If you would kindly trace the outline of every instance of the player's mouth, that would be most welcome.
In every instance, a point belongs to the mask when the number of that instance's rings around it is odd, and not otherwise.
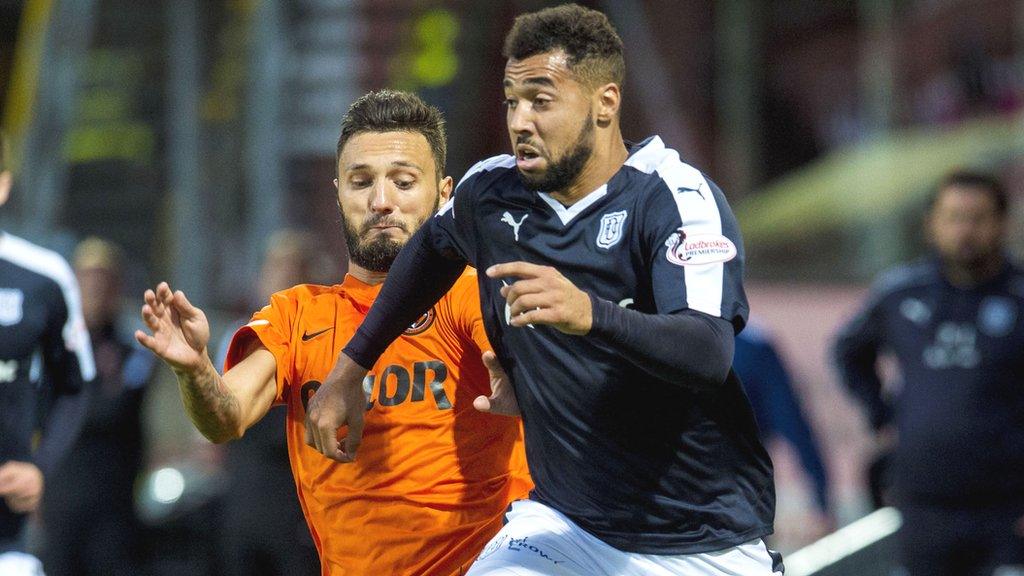
[[[543,157],[539,153],[536,148],[528,145],[521,144],[516,147],[516,165],[519,170],[526,172],[538,169],[543,161]]]
[[[405,227],[399,222],[386,220],[384,221],[380,221],[370,224],[365,227],[365,232],[368,233],[372,231],[383,233],[393,234],[405,231]]]

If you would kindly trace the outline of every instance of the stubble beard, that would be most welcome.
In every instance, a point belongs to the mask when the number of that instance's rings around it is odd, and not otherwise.
[[[535,176],[519,171],[520,177],[524,187],[531,191],[560,192],[567,190],[577,179],[593,153],[593,137],[594,129],[592,112],[587,117],[573,146],[561,159],[556,162],[549,161],[549,166],[544,173]]]

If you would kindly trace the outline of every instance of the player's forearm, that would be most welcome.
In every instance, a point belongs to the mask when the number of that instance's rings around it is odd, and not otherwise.
[[[620,307],[614,303],[591,296],[593,311],[593,325],[588,335],[611,343],[639,367],[659,378],[695,390],[712,390],[724,384],[730,370],[734,347],[732,326],[727,321],[692,311],[666,315],[648,314]]]
[[[837,366],[841,379],[847,388],[861,403],[866,409],[868,419],[873,429],[878,430],[887,424],[891,418],[890,409],[881,396],[882,384],[874,365],[874,355],[871,359],[843,357],[837,353]]]
[[[175,371],[181,397],[187,414],[199,432],[214,443],[221,443],[241,437],[243,430],[241,422],[241,408],[238,399],[227,386],[207,357],[205,362],[199,369],[192,371]]]
[[[873,429],[877,430],[889,422],[891,416],[890,411],[881,394],[882,382],[876,370],[877,347],[871,340],[864,337],[862,333],[848,329],[838,338],[832,351],[834,362],[841,379],[851,394],[855,396],[866,409],[868,418]]]
[[[42,472],[47,478],[57,467],[61,460],[70,450],[77,440],[88,410],[90,390],[86,386],[94,386],[96,381],[83,384],[82,389],[58,394],[49,408],[40,443],[33,456],[32,461]]]

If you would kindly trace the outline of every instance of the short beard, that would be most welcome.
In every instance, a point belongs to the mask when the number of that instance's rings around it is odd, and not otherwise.
[[[534,176],[519,172],[521,180],[525,188],[531,191],[559,192],[567,190],[577,179],[593,152],[592,136],[594,131],[592,112],[587,117],[578,137],[572,148],[558,162],[551,162],[547,170],[542,174]]]
[[[361,267],[373,272],[388,272],[395,259],[402,248],[402,244],[384,235],[380,235],[375,239],[368,241],[363,241],[357,232],[345,224],[345,238],[348,248],[350,260]]]
[[[343,229],[350,260],[357,265],[371,272],[387,273],[400,251],[404,246],[404,242],[400,242],[382,234],[371,240],[365,240],[361,237],[368,233],[373,226],[386,222],[399,227],[405,232],[409,232],[404,223],[392,219],[388,216],[378,215],[372,216],[363,223],[361,230],[349,222],[343,210],[341,210]],[[416,230],[437,211],[439,204],[439,196],[435,201],[435,206],[425,219],[417,223]]]

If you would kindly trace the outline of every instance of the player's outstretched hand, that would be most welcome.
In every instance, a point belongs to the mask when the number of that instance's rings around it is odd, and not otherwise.
[[[508,377],[493,351],[483,352],[482,360],[489,372],[491,391],[491,396],[478,396],[474,401],[474,407],[481,412],[507,416],[519,416],[520,412],[515,395]]]
[[[210,327],[204,312],[190,303],[182,291],[172,292],[167,282],[161,282],[155,290],[146,290],[141,311],[142,318],[152,334],[139,329],[135,333],[135,338],[142,345],[150,350],[176,371],[190,373],[199,370],[205,362],[209,362],[206,348],[210,337]]]
[[[363,390],[362,383],[367,371],[342,352],[334,368],[309,401],[306,418],[306,443],[327,457],[342,463],[349,463],[355,460],[357,450],[361,442],[367,398]],[[343,426],[348,426],[342,438],[338,439],[338,431]]]
[[[29,462],[9,461],[0,466],[0,494],[9,509],[14,512],[24,514],[34,511],[39,504],[43,491],[44,482],[42,472],[33,464]]]
[[[501,294],[506,298],[510,315],[509,324],[518,327],[530,325],[549,325],[565,333],[584,336],[591,330],[593,320],[591,298],[553,267],[537,265],[521,261],[492,265],[486,272],[489,277],[498,279],[513,278],[517,280],[502,287]]]

